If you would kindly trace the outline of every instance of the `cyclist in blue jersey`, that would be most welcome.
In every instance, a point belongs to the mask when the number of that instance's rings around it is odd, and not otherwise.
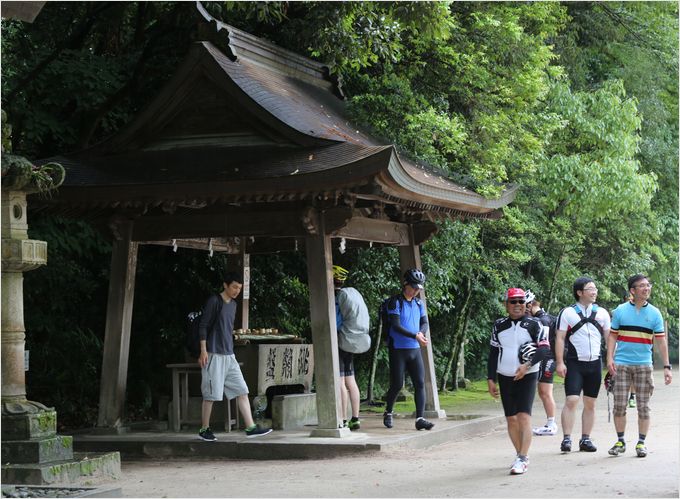
[[[384,425],[388,428],[393,428],[393,407],[399,392],[403,386],[405,372],[409,373],[414,389],[414,396],[416,408],[416,417],[415,426],[417,430],[431,430],[434,424],[423,418],[425,403],[425,374],[423,361],[420,348],[428,344],[429,323],[424,305],[418,297],[425,281],[425,276],[421,270],[414,268],[406,271],[404,275],[402,293],[392,298],[388,306],[389,328],[387,336],[388,340],[390,375],[390,386],[386,396],[386,408],[383,418]]]
[[[650,414],[649,401],[654,390],[652,346],[656,344],[663,364],[664,382],[667,386],[673,381],[663,318],[659,310],[648,302],[653,286],[644,274],[637,274],[629,278],[628,283],[631,299],[614,310],[611,326],[612,330],[608,340],[607,367],[610,374],[615,377],[614,392],[614,422],[618,440],[608,452],[611,455],[618,456],[626,451],[624,434],[626,425],[626,409],[629,390],[633,386],[637,395],[638,430],[639,436],[635,449],[638,457],[646,457],[648,453],[645,442],[650,424]]]

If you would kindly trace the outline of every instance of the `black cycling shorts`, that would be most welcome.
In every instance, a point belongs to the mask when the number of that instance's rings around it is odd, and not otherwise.
[[[602,371],[601,358],[593,361],[580,361],[576,359],[566,359],[566,365],[567,371],[564,383],[566,396],[576,395],[580,396],[582,391],[584,395],[595,399],[598,395],[602,379]]]
[[[540,364],[538,383],[544,383],[553,384],[554,377],[554,373],[556,369],[556,363],[554,357],[549,357],[542,360]]]
[[[521,412],[531,415],[537,383],[538,373],[531,373],[526,375],[520,380],[514,382],[513,377],[505,376],[498,374],[498,385],[504,412],[506,417],[513,416]]]
[[[339,348],[339,377],[346,377],[354,375],[353,358],[353,353],[347,352]]]

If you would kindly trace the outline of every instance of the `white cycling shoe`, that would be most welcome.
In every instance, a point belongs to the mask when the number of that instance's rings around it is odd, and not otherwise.
[[[532,429],[534,435],[541,436],[552,436],[556,434],[558,430],[556,423],[551,425],[547,424],[541,427],[536,427]]]
[[[513,464],[510,470],[510,474],[512,475],[516,475],[523,474],[527,471],[528,467],[528,461],[523,461],[518,457]]]

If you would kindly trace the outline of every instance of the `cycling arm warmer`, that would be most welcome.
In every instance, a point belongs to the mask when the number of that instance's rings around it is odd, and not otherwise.
[[[396,314],[390,314],[389,317],[392,330],[400,334],[411,338],[415,338],[417,334],[409,331],[404,328],[401,324],[400,320],[400,316]]]
[[[426,316],[421,316],[420,321],[420,331],[424,334],[426,335],[429,331],[429,322],[427,316],[425,315]]]
[[[497,371],[499,352],[499,348],[494,346],[490,346],[487,368],[487,379],[492,379],[495,383],[497,375]]]

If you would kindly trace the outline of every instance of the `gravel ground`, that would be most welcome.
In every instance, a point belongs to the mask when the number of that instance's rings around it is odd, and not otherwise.
[[[620,457],[609,456],[606,451],[617,439],[612,423],[607,423],[607,398],[602,391],[598,400],[596,422],[592,437],[599,450],[594,453],[572,452],[564,455],[559,452],[560,436],[535,437],[531,446],[529,471],[524,476],[509,476],[509,469],[515,454],[503,425],[489,433],[463,441],[446,443],[427,449],[406,449],[369,456],[320,460],[263,461],[241,460],[203,461],[175,460],[123,462],[122,477],[115,485],[122,487],[124,497],[477,497],[534,498],[678,497],[678,447],[680,440],[678,413],[680,398],[680,378],[668,386],[663,385],[662,374],[659,370],[655,375],[656,389],[651,401],[652,422],[647,442],[649,454],[645,459],[637,458],[633,449],[637,434],[636,415],[630,414],[627,434],[628,452]],[[544,424],[544,411],[537,396],[533,417],[536,425]],[[559,412],[562,406],[563,390],[559,385],[555,391]],[[580,434],[580,417],[573,433]]]

